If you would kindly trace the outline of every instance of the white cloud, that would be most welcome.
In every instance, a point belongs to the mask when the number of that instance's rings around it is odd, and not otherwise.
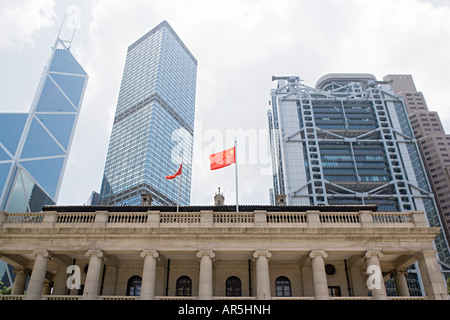
[[[55,17],[54,8],[54,0],[35,0],[31,1],[23,0],[17,0],[13,1],[4,1],[0,2],[0,52],[5,49],[16,50],[20,50],[26,46],[33,46],[38,33],[44,28],[53,26]]]

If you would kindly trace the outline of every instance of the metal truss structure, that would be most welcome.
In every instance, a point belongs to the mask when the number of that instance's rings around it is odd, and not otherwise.
[[[289,205],[343,205],[378,204],[379,211],[405,211],[418,210],[426,213],[430,226],[442,227],[433,195],[427,178],[414,135],[409,122],[402,97],[392,93],[389,83],[377,81],[372,74],[331,74],[320,78],[315,89],[303,84],[299,77],[272,77],[279,82],[277,88],[271,91],[271,109],[268,113],[274,174],[274,195],[285,194]],[[445,238],[442,234],[435,241],[441,261],[450,264],[449,248]]]

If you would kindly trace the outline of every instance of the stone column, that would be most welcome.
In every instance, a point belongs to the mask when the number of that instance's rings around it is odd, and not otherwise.
[[[256,262],[256,282],[257,300],[270,300],[271,297],[270,286],[269,268],[268,261],[272,255],[270,251],[266,250],[256,250],[253,254],[254,259]]]
[[[54,280],[53,290],[52,294],[55,295],[64,295],[66,294],[67,284],[67,280],[69,276],[67,272],[67,266],[60,266],[57,271]]]
[[[35,261],[29,283],[27,291],[24,300],[40,300],[43,288],[47,270],[48,261],[51,257],[50,253],[46,250],[36,250],[32,253],[35,257]]]
[[[88,270],[86,278],[83,296],[83,300],[97,300],[98,296],[100,278],[103,258],[105,258],[104,253],[100,250],[93,249],[85,253],[86,256],[90,257],[89,262]]]
[[[327,280],[325,269],[324,259],[328,257],[328,254],[323,250],[312,250],[309,255],[312,265],[313,276],[314,288],[315,296],[316,300],[328,300],[329,296]]]
[[[42,291],[42,295],[50,295],[52,284],[49,280],[45,280],[44,283],[43,289]]]
[[[372,298],[375,300],[387,300],[387,295],[384,281],[381,269],[379,258],[383,257],[383,255],[379,249],[368,249],[364,255],[366,261],[367,267],[367,273],[370,275],[366,283],[368,287],[372,292]]]
[[[406,274],[408,273],[406,269],[397,269],[399,270],[395,270],[391,273],[394,278],[395,283],[397,291],[397,295],[400,296],[410,296],[410,295],[406,278]]]
[[[145,258],[144,263],[142,282],[140,300],[154,300],[155,294],[156,265],[157,260],[159,260],[159,254],[157,250],[143,250],[140,255],[143,258]]]
[[[448,300],[449,297],[446,291],[446,285],[444,284],[444,280],[438,264],[435,250],[423,250],[417,254],[417,255],[420,272],[422,279],[424,287],[425,294],[431,299],[438,300]]]
[[[200,263],[199,286],[199,300],[212,300],[212,262],[214,261],[215,253],[211,250],[200,250],[197,254],[198,259],[200,259]]]
[[[11,295],[23,295],[24,293],[27,277],[28,275],[25,268],[23,267],[15,267],[13,272],[16,274],[11,293]]]

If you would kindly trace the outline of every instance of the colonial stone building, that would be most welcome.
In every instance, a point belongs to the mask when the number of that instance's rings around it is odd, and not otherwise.
[[[377,206],[241,206],[238,213],[235,206],[211,206],[167,207],[143,205],[139,206],[47,206],[39,213],[0,213],[0,258],[15,266],[16,279],[11,294],[0,299],[166,299],[368,299],[449,299],[432,242],[440,229],[428,227],[423,212],[377,212]],[[405,277],[406,269],[417,261],[424,293],[422,297],[410,297]],[[385,281],[392,277],[395,281],[397,296],[391,297],[386,294]]]

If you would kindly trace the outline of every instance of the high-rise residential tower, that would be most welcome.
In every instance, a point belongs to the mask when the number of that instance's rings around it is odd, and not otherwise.
[[[168,23],[164,21],[131,45],[128,49],[104,173],[100,195],[100,205],[133,205],[140,204],[142,194],[152,194],[153,204],[168,205],[176,205],[180,193],[180,205],[190,205],[191,166],[194,125],[197,69],[197,61]],[[183,162],[181,190],[177,181],[165,180],[165,176],[174,174],[179,168]]]
[[[88,78],[87,74],[72,54],[70,50],[69,42],[61,40],[58,35],[48,63],[45,68],[29,113],[0,113],[0,211],[13,212],[38,212],[42,210],[43,205],[56,204],[75,129],[79,115]]]
[[[394,94],[388,82],[378,81],[372,74],[328,74],[319,79],[315,88],[304,85],[298,77],[272,77],[279,82],[276,89],[271,90],[271,110],[269,110],[269,127],[271,131],[271,146],[274,163],[274,196],[286,194],[287,205],[328,205],[377,204],[379,211],[408,211],[415,210],[425,212],[430,226],[443,228],[441,221],[402,98]],[[447,240],[442,232],[435,239],[436,249],[444,268],[450,264],[450,254]]]
[[[391,74],[383,77],[384,80],[389,81],[392,88],[395,93],[403,97],[414,135],[418,141],[419,149],[421,153],[423,162],[430,181],[432,190],[435,196],[437,205],[440,213],[447,239],[450,239],[450,134],[446,133],[437,112],[429,110],[422,92],[417,91],[412,76],[403,74]]]

